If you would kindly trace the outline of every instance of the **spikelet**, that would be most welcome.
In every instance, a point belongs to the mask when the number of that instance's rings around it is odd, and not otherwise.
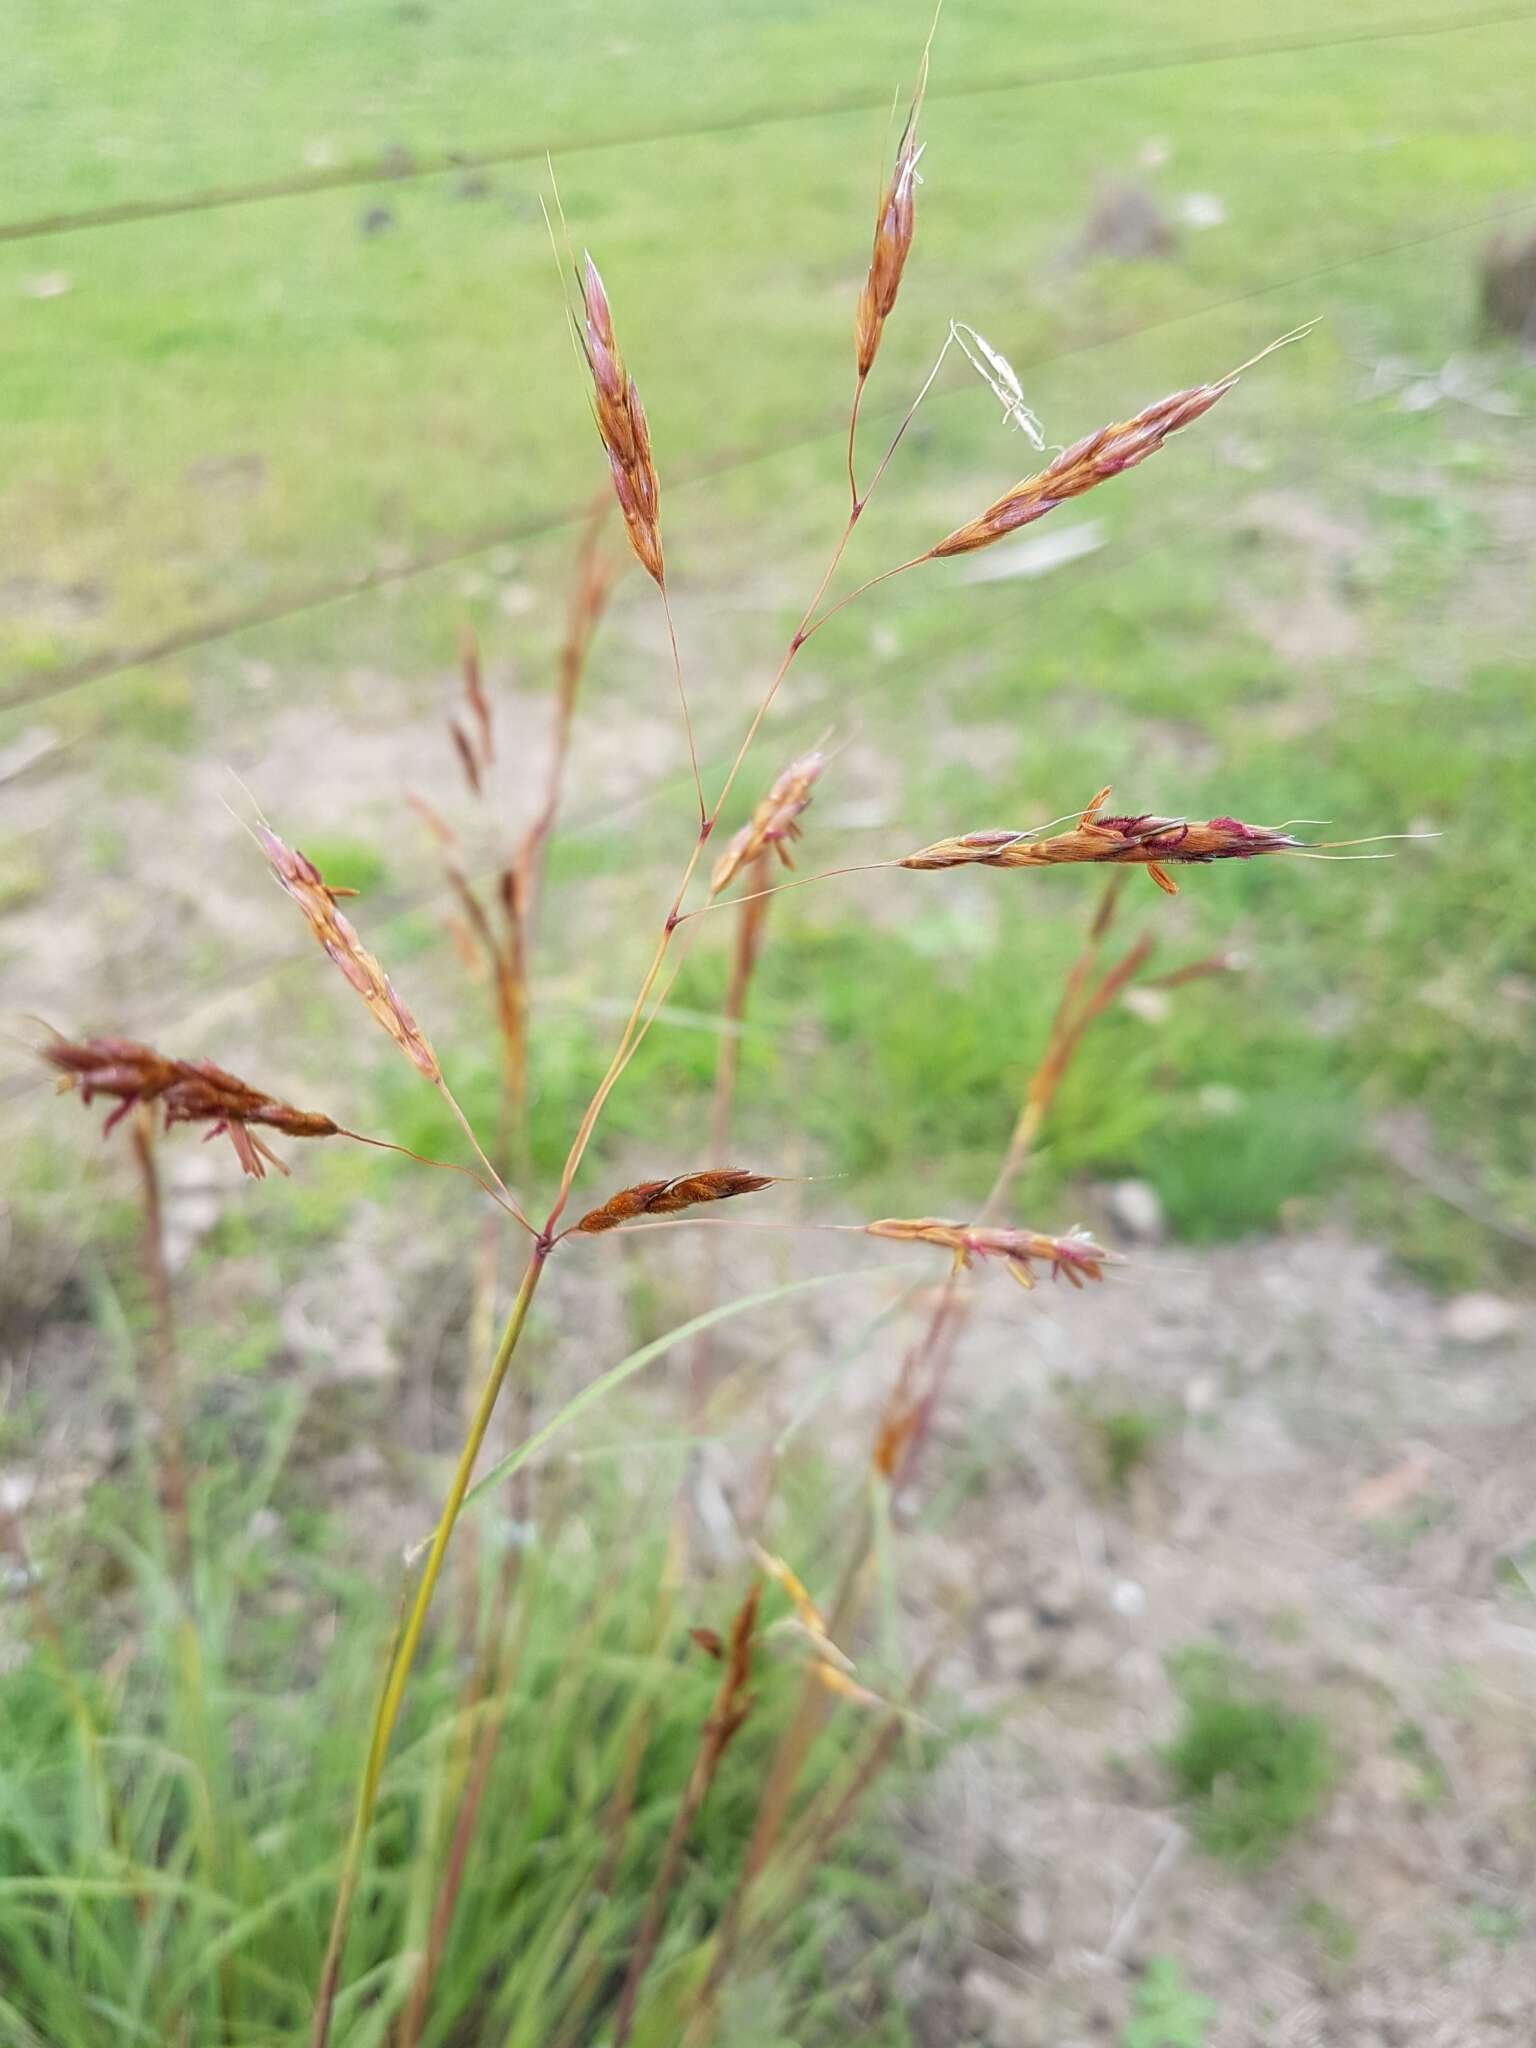
[[[710,879],[710,895],[719,895],[745,866],[771,847],[785,867],[794,867],[788,844],[802,835],[798,819],[811,800],[812,789],[826,766],[824,755],[813,750],[793,761],[779,776],[755,808],[748,822],[738,831],[716,863]]]
[[[731,1199],[755,1192],[775,1183],[776,1178],[735,1169],[701,1171],[669,1179],[643,1182],[619,1191],[598,1207],[588,1212],[572,1227],[577,1233],[600,1234],[643,1216],[670,1214],[696,1205]]]
[[[1048,1265],[1053,1279],[1063,1276],[1077,1289],[1087,1280],[1099,1281],[1109,1256],[1088,1234],[1077,1230],[1061,1237],[1006,1226],[966,1225],[929,1218],[893,1219],[876,1220],[863,1226],[867,1234],[899,1241],[932,1243],[952,1252],[957,1268],[968,1267],[974,1258],[1000,1258],[1012,1277],[1027,1289],[1034,1285],[1034,1265]]]
[[[1181,391],[1159,400],[1128,420],[1107,425],[1068,448],[1042,470],[1016,484],[978,516],[953,531],[928,551],[934,559],[980,550],[1039,519],[1064,502],[1137,465],[1161,448],[1166,438],[1202,417],[1237,381],[1233,375],[1218,382]]]
[[[889,181],[881,195],[876,218],[870,265],[857,307],[855,329],[857,376],[862,385],[875,361],[886,320],[894,308],[914,232],[917,165],[923,152],[915,137],[926,84],[928,60],[925,51],[918,82]]]
[[[1074,827],[1046,838],[1027,831],[983,831],[939,841],[905,858],[898,864],[909,869],[931,870],[976,864],[1002,868],[1035,867],[1063,864],[1138,864],[1146,867],[1152,879],[1168,894],[1178,893],[1164,863],[1203,864],[1226,859],[1247,859],[1301,849],[1305,843],[1276,828],[1251,825],[1227,816],[1200,823],[1152,815],[1108,816],[1103,813],[1111,792],[1107,786],[1094,797]]]
[[[1140,464],[1161,448],[1168,437],[1198,420],[1235,386],[1242,374],[1269,355],[1310,331],[1312,322],[1277,339],[1252,359],[1221,379],[1170,394],[1128,419],[1104,426],[1059,454],[1042,470],[1020,481],[976,518],[960,526],[935,545],[922,560],[969,553],[989,545],[1043,517],[1055,507]]]
[[[441,1084],[441,1070],[433,1049],[377,961],[365,948],[349,919],[337,908],[337,897],[345,892],[328,888],[316,867],[303,853],[289,847],[262,822],[253,828],[280,885],[298,904],[319,943],[382,1026],[429,1081]]]
[[[652,456],[647,420],[634,381],[628,374],[617,346],[608,299],[598,270],[588,253],[576,275],[584,313],[576,329],[594,384],[594,415],[611,468],[616,495],[637,559],[659,585],[664,584],[664,564],[659,519],[659,484]]]
[[[157,1104],[163,1108],[166,1128],[180,1122],[209,1124],[208,1138],[227,1134],[244,1171],[257,1179],[264,1177],[267,1161],[286,1174],[287,1168],[247,1127],[258,1123],[299,1139],[341,1135],[339,1125],[323,1114],[301,1110],[262,1093],[211,1062],[169,1059],[139,1042],[103,1036],[76,1043],[58,1036],[41,1049],[41,1057],[60,1071],[60,1089],[78,1089],[84,1105],[99,1095],[115,1098],[119,1106],[108,1116],[103,1132],[110,1132],[135,1106]]]

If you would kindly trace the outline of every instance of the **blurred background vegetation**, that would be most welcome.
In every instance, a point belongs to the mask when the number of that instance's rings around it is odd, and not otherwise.
[[[707,779],[717,781],[840,525],[851,322],[881,163],[927,18],[871,1],[498,8],[485,0],[283,0],[233,13],[123,0],[82,13],[20,0],[0,88],[10,164],[1,212],[0,993],[7,1015],[161,1041],[420,1149],[451,1151],[454,1135],[294,927],[228,810],[250,793],[331,878],[364,891],[359,921],[488,1121],[498,1079],[485,1002],[445,936],[435,858],[406,792],[450,808],[457,770],[442,729],[462,629],[476,630],[503,715],[507,819],[534,801],[574,541],[602,472],[540,205],[555,177],[574,239],[598,257],[653,427],[671,571]],[[1177,903],[1134,886],[1129,918],[1159,935],[1156,971],[1222,953],[1232,971],[1121,1006],[1087,1043],[1022,1197],[1032,1220],[1100,1213],[1127,1181],[1183,1249],[1326,1230],[1386,1249],[1420,1321],[1469,1296],[1515,1331],[1536,1235],[1536,902],[1527,873],[1536,797],[1531,549],[1536,532],[1536,377],[1481,312],[1489,244],[1536,232],[1531,159],[1536,13],[1397,0],[1209,10],[1188,0],[1090,0],[1065,12],[952,0],[936,41],[915,249],[864,412],[872,452],[959,317],[1008,354],[1053,445],[1227,369],[1302,320],[1322,321],[1153,464],[1054,516],[1008,555],[933,565],[844,612],[807,650],[747,772],[743,802],[793,753],[832,733],[803,869],[881,858],[945,833],[1065,814],[1110,781],[1124,810],[1331,820],[1328,836],[1437,832],[1381,866],[1267,862],[1193,873]],[[358,1154],[312,1154],[285,1186],[237,1189],[202,1156],[172,1172],[168,1205],[204,1501],[205,1609],[259,1626],[254,1657],[208,1622],[211,1684],[231,1715],[266,1662],[346,1688],[316,1646],[323,1613],[366,1667],[389,1603],[345,1495],[357,1486],[409,1536],[432,1489],[414,1453],[453,1441],[447,1366],[465,1271],[454,1193]],[[822,1214],[949,1213],[983,1191],[1088,914],[1091,877],[860,875],[777,903],[743,1044],[740,1147],[756,1164],[846,1178],[805,1198]],[[123,1410],[141,1301],[130,1185],[5,1044],[1,1458],[92,1690],[156,1701],[176,1640]],[[655,596],[635,574],[620,589],[583,697],[535,987],[535,1165],[548,1181],[616,1034],[689,823],[690,795]],[[851,552],[849,582],[927,544],[1032,464],[985,390],[956,363],[929,398]],[[595,1176],[689,1166],[706,1129],[724,948],[700,946],[613,1106]],[[0,1898],[23,1916],[85,1856],[52,1770],[70,1703],[17,1651]],[[180,1964],[148,1965],[133,1901],[100,1926],[101,2008],[82,2020],[67,1938],[0,2012],[20,2043],[155,2038]],[[1324,1797],[1323,1738],[1278,1705],[1212,1716],[1207,1688],[1174,1790],[1221,1805],[1226,1731],[1281,1753],[1258,1833]],[[1123,1503],[1170,1454],[1169,1388],[1113,1387],[1088,1419],[1078,1484]],[[217,1880],[251,1907],[275,1858],[323,1893],[345,1808],[346,1760],[302,1814],[230,1808],[251,1862]],[[603,1364],[696,1308],[691,1270],[609,1262],[588,1310]],[[1207,2031],[1206,2003],[1164,1965],[1108,2023],[1145,2045]],[[147,1840],[200,1736],[149,1706],[122,1733],[181,1759],[134,1788]],[[871,1979],[909,1878],[887,1840],[848,1864],[847,1887],[896,1871],[862,1922]],[[835,1964],[760,2038],[847,2039]],[[473,2006],[497,1902],[466,1930],[461,2040],[527,2039]],[[309,1904],[253,1970],[313,1976]],[[205,1899],[154,1923],[191,1960],[223,1922]],[[858,1988],[867,2037],[908,2024],[886,1978]],[[294,1681],[287,1741],[304,1754],[330,1707]],[[1324,1900],[1296,1938],[1338,1948]],[[293,2038],[279,1997],[249,2040]]]

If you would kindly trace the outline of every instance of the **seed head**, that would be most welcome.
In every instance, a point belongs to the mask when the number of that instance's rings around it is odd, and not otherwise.
[[[281,886],[298,904],[319,943],[374,1016],[427,1079],[437,1084],[442,1076],[435,1052],[374,957],[365,949],[349,919],[336,907],[339,895],[350,893],[328,887],[316,866],[301,851],[290,848],[263,823],[256,824],[255,833]]]
[[[659,518],[659,484],[653,460],[648,425],[634,381],[628,375],[617,346],[608,299],[597,268],[588,254],[576,275],[584,312],[576,330],[593,380],[595,420],[611,467],[615,491],[636,556],[659,585],[665,581]]]
[[[786,867],[794,867],[788,844],[802,835],[797,820],[810,802],[812,791],[826,764],[823,754],[814,750],[796,759],[782,772],[754,810],[747,824],[735,835],[715,865],[710,882],[710,895],[719,895],[745,866],[770,847]]]
[[[1100,1281],[1109,1256],[1086,1232],[1075,1231],[1059,1237],[1012,1227],[960,1224],[929,1218],[913,1219],[883,1219],[863,1226],[868,1234],[900,1241],[933,1243],[952,1252],[957,1269],[969,1266],[974,1258],[1001,1258],[1011,1276],[1028,1290],[1034,1285],[1034,1264],[1048,1265],[1053,1279],[1063,1275],[1077,1289],[1087,1280]]]
[[[1137,465],[1161,448],[1166,438],[1206,414],[1236,382],[1235,374],[1218,382],[1180,391],[1160,400],[1128,420],[1109,424],[1057,455],[1044,469],[1016,484],[976,518],[960,526],[933,547],[930,553],[935,559],[980,550],[1039,519],[1064,502]]]
[[[705,1170],[665,1180],[643,1182],[620,1191],[581,1218],[573,1230],[589,1234],[605,1232],[642,1216],[668,1214],[701,1204],[730,1199],[755,1192],[775,1183],[776,1177],[750,1173],[738,1169]]]
[[[917,166],[924,148],[916,142],[916,130],[926,84],[927,58],[925,53],[916,91],[896,155],[893,171],[878,206],[869,271],[858,302],[855,326],[857,376],[861,383],[868,375],[877,354],[885,322],[894,307],[914,233]]]
[[[1161,448],[1167,438],[1206,414],[1238,381],[1241,375],[1269,355],[1310,332],[1313,321],[1282,336],[1226,377],[1163,397],[1128,420],[1108,424],[1056,456],[1044,469],[1018,483],[977,517],[954,530],[929,551],[929,560],[978,550],[1034,522],[1060,504],[1137,465]]]
[[[1177,886],[1166,871],[1166,863],[1203,864],[1226,859],[1245,859],[1299,849],[1304,842],[1276,828],[1251,825],[1227,816],[1200,823],[1152,815],[1110,816],[1103,813],[1111,792],[1107,787],[1096,795],[1073,828],[1045,838],[1028,831],[989,830],[938,841],[900,861],[901,867],[928,870],[975,864],[1007,868],[1079,863],[1141,864],[1165,893],[1177,894]]]
[[[340,1135],[340,1127],[326,1115],[304,1111],[267,1096],[208,1060],[193,1062],[170,1059],[135,1041],[104,1036],[76,1043],[58,1036],[41,1049],[41,1056],[59,1071],[61,1089],[78,1089],[83,1103],[89,1105],[98,1094],[116,1099],[118,1105],[108,1117],[103,1131],[109,1132],[137,1105],[159,1103],[163,1108],[166,1127],[182,1122],[208,1123],[208,1138],[227,1134],[246,1174],[264,1178],[266,1161],[286,1173],[286,1167],[247,1127],[258,1123],[300,1138]]]

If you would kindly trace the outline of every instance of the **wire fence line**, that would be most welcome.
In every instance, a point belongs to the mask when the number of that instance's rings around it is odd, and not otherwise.
[[[478,148],[399,149],[341,164],[149,199],[130,200],[0,222],[0,243],[11,243],[382,184],[397,184],[551,158],[733,134],[748,129],[794,124],[888,109],[889,96],[850,92],[786,106],[774,102],[718,118],[679,125],[644,124],[616,133],[560,137]],[[929,102],[960,100],[1200,66],[1464,33],[1536,21],[1536,9],[1507,8],[1428,17],[1371,28],[1343,29],[1325,36],[1285,34],[1246,39],[1223,39],[1128,54],[1110,64],[1062,62],[1008,76],[930,85]]]
[[[222,1004],[248,994],[314,961],[314,947],[301,943],[255,955],[189,989],[183,987],[169,1003],[153,1003],[120,1028],[149,1035],[186,1032]],[[1207,517],[1159,523],[1155,533],[1128,546],[1066,564],[1051,576],[1052,591],[1071,592],[1086,584],[1102,585],[1165,552],[1189,547],[1231,528],[1232,507],[1224,506]],[[557,845],[629,825],[669,800],[693,792],[692,776],[685,772],[652,785],[627,801],[607,799],[575,812],[560,827]],[[370,933],[386,934],[442,897],[441,879],[435,872],[422,886],[371,898]],[[934,671],[934,649],[925,645],[907,658],[883,664],[877,676],[840,700],[841,724],[852,726],[863,701],[913,673]],[[941,651],[946,664],[967,656],[1018,628],[1015,610],[999,605],[994,614],[966,633],[945,632]],[[1314,479],[1324,466],[1316,449],[1297,450],[1262,479],[1265,490],[1281,490]],[[16,1100],[41,1087],[47,1078],[26,1067],[0,1073],[0,1103]],[[819,707],[794,724],[817,725],[825,716]],[[491,880],[489,872],[471,877],[479,885]],[[724,756],[704,766],[724,767]]]
[[[86,686],[268,626],[275,625],[384,588],[396,586],[502,546],[543,538],[575,524],[589,509],[587,493],[546,515],[499,522],[427,543],[404,560],[361,569],[284,591],[272,598],[198,620],[127,648],[109,648],[55,668],[23,674],[0,694],[0,713],[30,707]],[[1019,360],[1017,369],[1033,371],[1353,269],[1364,264],[1498,224],[1536,209],[1536,199],[1527,198],[1249,287],[1154,319]],[[804,449],[846,431],[846,413],[840,412],[762,444],[679,469],[668,481],[673,490],[701,484]],[[905,406],[898,404],[868,418],[898,419]],[[959,393],[936,392],[930,404]]]

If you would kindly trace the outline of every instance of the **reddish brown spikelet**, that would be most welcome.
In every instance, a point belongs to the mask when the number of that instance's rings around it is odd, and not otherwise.
[[[1164,864],[1203,864],[1226,859],[1247,859],[1299,849],[1304,842],[1276,828],[1247,824],[1229,816],[1200,823],[1148,814],[1112,816],[1103,813],[1111,791],[1107,788],[1098,793],[1073,828],[1044,838],[1030,832],[982,831],[936,842],[901,860],[900,866],[927,871],[974,864],[1003,868],[1038,867],[1062,864],[1142,864],[1165,892],[1176,893],[1176,888]]]
[[[1036,521],[1061,504],[1140,464],[1161,448],[1168,437],[1203,416],[1238,381],[1235,374],[1218,381],[1171,394],[1149,406],[1131,418],[1105,426],[1056,456],[1043,470],[1019,482],[974,519],[955,529],[929,551],[931,559],[961,554],[981,549]]]
[[[1053,1279],[1064,1276],[1074,1288],[1103,1278],[1103,1267],[1110,1257],[1087,1233],[1075,1231],[1061,1237],[1007,1226],[966,1225],[931,1218],[893,1219],[878,1220],[864,1226],[868,1234],[899,1241],[932,1243],[952,1252],[957,1267],[968,1267],[975,1258],[1001,1258],[1011,1276],[1028,1289],[1034,1284],[1034,1265],[1048,1265]]]
[[[868,375],[878,351],[885,322],[894,307],[914,234],[916,167],[923,150],[915,136],[926,83],[927,59],[925,54],[917,88],[896,155],[891,177],[882,193],[876,217],[870,265],[858,303],[855,326],[857,376],[861,384]]]
[[[793,761],[779,776],[755,808],[750,819],[733,838],[713,868],[710,884],[710,895],[719,895],[744,867],[765,850],[772,849],[786,867],[794,867],[788,844],[802,836],[798,820],[811,800],[813,788],[826,766],[824,755],[813,750]]]
[[[316,866],[301,852],[288,846],[263,823],[255,826],[255,833],[281,886],[298,904],[319,943],[377,1020],[430,1082],[441,1082],[441,1070],[434,1051],[376,959],[364,947],[353,925],[336,907],[338,892],[327,886]]]
[[[669,1179],[643,1182],[622,1190],[582,1217],[573,1228],[578,1232],[597,1235],[644,1216],[669,1214],[702,1204],[731,1199],[758,1191],[773,1184],[777,1178],[733,1169],[701,1171]]]
[[[286,1172],[284,1165],[247,1127],[257,1123],[301,1139],[340,1135],[340,1126],[323,1114],[304,1111],[262,1093],[210,1061],[183,1061],[169,1058],[136,1041],[102,1036],[77,1043],[58,1037],[41,1049],[41,1057],[60,1071],[62,1088],[77,1089],[87,1106],[99,1095],[117,1100],[103,1130],[110,1132],[135,1106],[160,1104],[167,1128],[180,1122],[209,1124],[208,1137],[228,1135],[245,1172],[261,1179],[267,1161]]]
[[[475,737],[475,754],[480,767],[490,766],[495,757],[494,730],[492,707],[484,689],[478,641],[473,633],[465,631],[461,643],[461,668],[465,699],[473,725]]]
[[[659,484],[652,456],[648,425],[634,380],[628,375],[616,342],[608,299],[595,264],[588,254],[576,275],[584,313],[576,329],[593,380],[595,420],[610,464],[617,499],[637,558],[658,584],[664,584],[664,563],[659,521]]]

